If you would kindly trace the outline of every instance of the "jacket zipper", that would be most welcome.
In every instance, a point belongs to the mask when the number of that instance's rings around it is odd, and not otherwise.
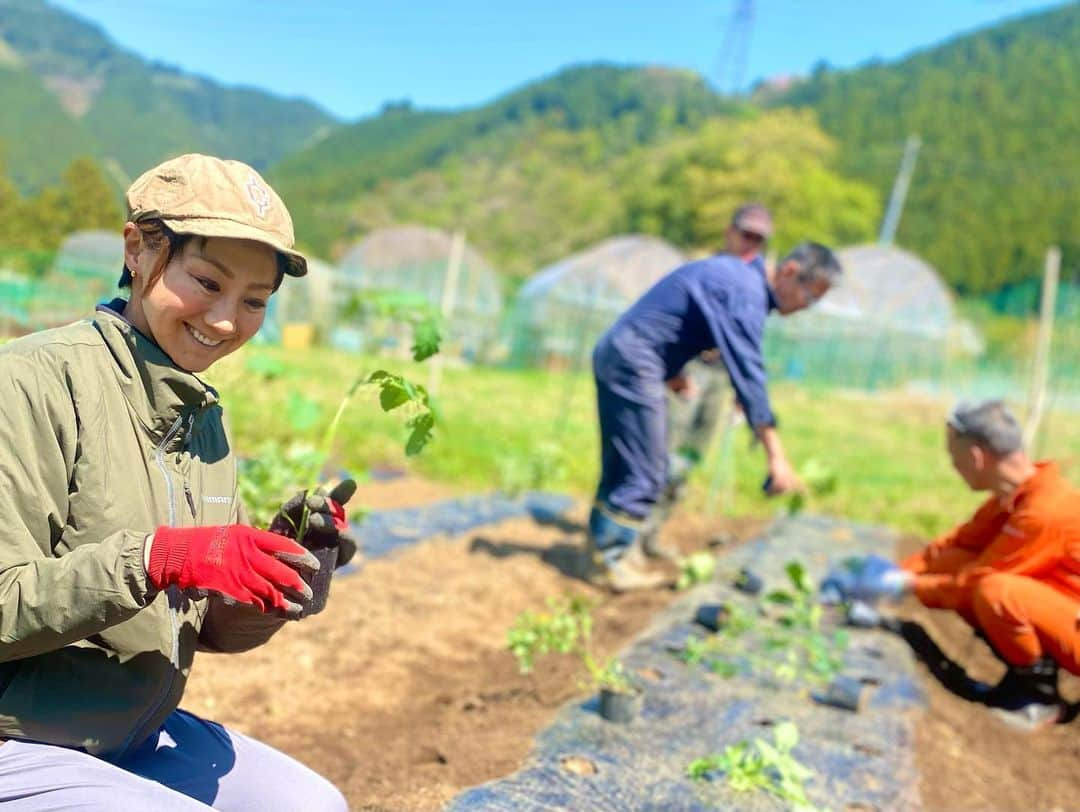
[[[165,482],[168,504],[169,526],[176,526],[176,509],[174,501],[174,488],[165,463],[165,449],[183,426],[184,418],[179,416],[155,450],[155,460]],[[171,657],[170,662],[175,671],[179,669],[179,640],[177,616],[179,602],[175,587],[169,586],[166,591],[171,634]],[[126,754],[135,736],[141,731],[147,720],[157,712],[170,694],[175,678],[171,675],[159,697],[139,719],[120,748],[120,754]]]
[[[191,515],[193,521],[198,525],[196,505],[187,475],[187,469],[185,466],[183,476],[183,487],[186,499]],[[195,414],[193,411],[189,416],[188,421],[187,432],[184,439],[184,447],[186,450],[190,448],[190,443],[194,428]]]
[[[193,520],[197,520],[196,508],[192,492],[188,482],[185,477],[183,485],[187,503]]]

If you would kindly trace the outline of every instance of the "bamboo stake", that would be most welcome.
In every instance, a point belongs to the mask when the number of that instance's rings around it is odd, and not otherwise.
[[[1061,252],[1058,247],[1053,246],[1048,249],[1046,256],[1040,306],[1040,320],[1034,357],[1029,398],[1028,416],[1024,431],[1024,446],[1032,452],[1045,409],[1049,376],[1051,345],[1053,335],[1056,300],[1060,268]]]

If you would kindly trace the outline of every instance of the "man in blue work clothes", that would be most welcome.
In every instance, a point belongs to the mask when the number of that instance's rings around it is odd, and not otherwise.
[[[690,361],[678,375],[668,381],[667,416],[668,469],[665,485],[640,535],[642,552],[647,556],[678,563],[682,557],[679,549],[661,542],[659,532],[684,494],[688,477],[706,455],[721,413],[730,396],[730,388],[724,364],[717,349],[710,349]],[[724,253],[739,257],[751,267],[750,273],[765,274],[765,264],[761,251],[774,231],[770,211],[760,203],[746,203],[735,210],[724,237]]]
[[[766,317],[772,308],[784,316],[808,307],[822,297],[841,273],[840,263],[830,249],[816,243],[802,243],[768,272],[728,253],[689,263],[668,274],[631,306],[599,340],[593,352],[601,438],[601,478],[589,520],[588,541],[594,579],[618,592],[657,586],[663,579],[642,567],[639,535],[665,484],[668,464],[666,436],[666,382],[678,376],[688,361],[711,347],[718,351],[748,422],[763,445],[768,465],[768,492],[776,496],[802,486],[785,454],[769,402],[761,344]]]

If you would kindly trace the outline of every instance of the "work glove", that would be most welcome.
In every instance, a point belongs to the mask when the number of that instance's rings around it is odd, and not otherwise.
[[[876,554],[847,559],[827,574],[820,587],[822,602],[829,603],[860,601],[873,605],[883,600],[896,601],[903,597],[910,588],[911,576],[892,561]]]
[[[303,607],[298,601],[311,601],[312,591],[301,577],[299,570],[318,571],[320,564],[313,554],[293,541],[272,533],[243,525],[226,525],[185,528],[159,527],[147,542],[150,546],[146,568],[150,585],[159,591],[173,584],[192,597],[201,598],[213,592],[232,602],[252,605],[264,612],[276,612],[289,617],[300,617]]]
[[[358,543],[351,535],[345,512],[344,506],[355,493],[357,486],[353,479],[345,479],[327,493],[320,488],[309,495],[307,491],[302,491],[285,502],[271,522],[269,531],[295,540],[301,523],[304,505],[308,508],[307,528],[300,544],[308,550],[337,548],[335,569],[349,562],[357,552]]]

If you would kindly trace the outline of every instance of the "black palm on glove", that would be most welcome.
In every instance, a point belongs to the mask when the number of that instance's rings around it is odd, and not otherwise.
[[[349,526],[346,520],[344,506],[355,493],[357,486],[353,479],[345,479],[327,493],[321,487],[312,493],[303,490],[284,503],[271,522],[269,528],[270,532],[296,539],[302,522],[305,504],[308,512],[306,529],[299,543],[309,550],[336,547],[338,552],[335,567],[340,567],[349,562],[357,552],[358,542],[349,534]]]

